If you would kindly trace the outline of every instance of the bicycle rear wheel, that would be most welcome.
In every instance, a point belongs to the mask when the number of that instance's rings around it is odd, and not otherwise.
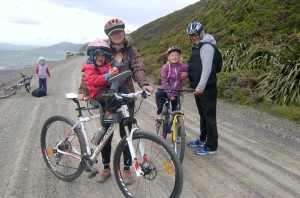
[[[3,98],[9,97],[10,96],[14,94],[15,94],[16,90],[16,87],[14,86],[3,86],[5,87],[1,87],[0,90],[0,99]]]
[[[181,164],[173,149],[160,137],[155,134],[150,132],[136,131],[133,135],[133,143],[139,165],[144,173],[144,175],[138,177],[135,171],[132,171],[132,178],[133,182],[130,186],[124,182],[124,177],[125,173],[124,168],[124,157],[127,156],[131,160],[131,156],[126,148],[128,144],[127,140],[124,138],[118,143],[114,156],[114,174],[118,185],[125,197],[141,197],[145,198],[152,197],[159,198],[170,197],[179,197],[181,193],[183,184],[183,173]],[[144,145],[145,156],[140,156],[142,155],[139,149],[139,143]],[[137,164],[133,165],[137,167]]]
[[[41,148],[44,159],[47,165],[51,172],[58,178],[65,181],[73,181],[81,175],[84,170],[84,164],[82,159],[81,161],[81,155],[86,152],[86,148],[84,139],[80,129],[76,128],[72,129],[75,124],[73,120],[60,116],[52,116],[46,120],[42,128],[41,135]]]
[[[184,121],[182,117],[179,116],[173,119],[176,119],[176,124],[175,131],[177,135],[176,142],[172,141],[172,146],[175,150],[175,152],[179,158],[179,159],[182,164],[183,160],[185,151],[185,128]]]

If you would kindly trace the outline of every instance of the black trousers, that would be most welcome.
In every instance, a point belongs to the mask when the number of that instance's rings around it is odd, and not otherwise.
[[[111,146],[113,135],[114,134],[112,134],[107,141],[101,153],[102,157],[102,162],[106,168],[108,165],[109,167],[111,155],[111,150],[112,146]],[[124,163],[125,169],[130,169],[128,168],[132,165],[132,161],[130,153],[129,148],[130,147],[126,146],[123,152]],[[98,95],[97,99],[101,104],[106,103],[103,97],[101,97],[101,94],[106,93],[114,93],[115,91],[110,89],[106,89],[108,90],[105,90]],[[120,133],[120,137],[123,138],[126,134],[125,127],[123,123],[120,123],[119,125]],[[130,115],[133,116],[134,112],[134,108],[135,104],[134,102],[130,102],[128,105]],[[129,93],[126,88],[119,87],[118,92],[119,93]],[[109,128],[110,124],[106,124],[104,127],[104,130],[107,130]],[[132,128],[132,124],[130,123],[128,123],[129,132]]]
[[[204,146],[214,151],[217,150],[218,146],[218,134],[216,118],[217,93],[217,87],[216,83],[211,85],[207,85],[204,91],[201,95],[195,95],[195,99],[200,117],[200,140],[202,141],[206,141],[206,143]]]
[[[162,114],[163,108],[164,103],[165,105],[167,98],[168,100],[168,96],[167,93],[162,91],[159,91],[155,93],[155,98],[157,109],[157,114],[158,116],[161,112]],[[171,102],[172,110],[173,111],[175,111],[177,107],[178,103],[179,99],[178,101],[178,96],[175,96],[175,100]]]

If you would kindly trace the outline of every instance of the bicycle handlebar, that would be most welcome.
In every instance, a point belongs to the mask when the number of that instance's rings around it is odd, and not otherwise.
[[[192,89],[180,89],[166,88],[159,88],[156,90],[166,92],[172,93],[170,92],[185,92],[190,93],[196,91]]]
[[[140,95],[144,98],[146,98],[152,94],[150,93],[146,90],[142,90],[134,93],[124,94],[126,93],[114,93],[106,94],[102,94],[102,96],[107,97],[113,97],[111,96],[117,97],[115,98],[121,100],[124,98],[122,97],[129,98],[135,98]]]

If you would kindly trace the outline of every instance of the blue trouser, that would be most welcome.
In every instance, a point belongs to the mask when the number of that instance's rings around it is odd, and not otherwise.
[[[42,90],[46,91],[47,93],[47,78],[39,78],[39,89]]]
[[[168,97],[167,93],[162,91],[158,91],[155,96],[156,98],[155,97],[157,109],[157,114],[158,116],[161,112],[162,114],[163,106],[168,98]],[[175,100],[171,102],[172,107],[172,111],[176,110],[178,103],[178,98],[179,97],[175,96],[176,99]]]
[[[195,99],[200,117],[200,132],[201,130],[200,138],[201,142],[206,140],[205,147],[207,147],[211,149],[212,150],[217,150],[218,146],[218,134],[216,118],[217,95],[217,87],[216,83],[211,85],[207,85],[204,91],[201,95],[195,95]]]

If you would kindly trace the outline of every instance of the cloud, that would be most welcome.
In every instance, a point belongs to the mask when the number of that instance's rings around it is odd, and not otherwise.
[[[125,1],[115,0],[105,1],[93,0],[77,1],[74,4],[74,0],[47,0],[56,4],[64,6],[70,8],[70,7],[87,10],[99,14],[122,19],[127,23],[129,23],[134,26],[140,26],[147,23],[152,21],[158,18],[166,15],[175,10],[181,9],[186,6],[187,2],[194,3],[198,0],[163,0],[165,1],[157,0],[146,1],[136,0]]]
[[[22,18],[11,18],[13,19],[9,19],[9,21],[19,24],[30,25],[40,25],[41,23],[39,21],[30,19]]]

